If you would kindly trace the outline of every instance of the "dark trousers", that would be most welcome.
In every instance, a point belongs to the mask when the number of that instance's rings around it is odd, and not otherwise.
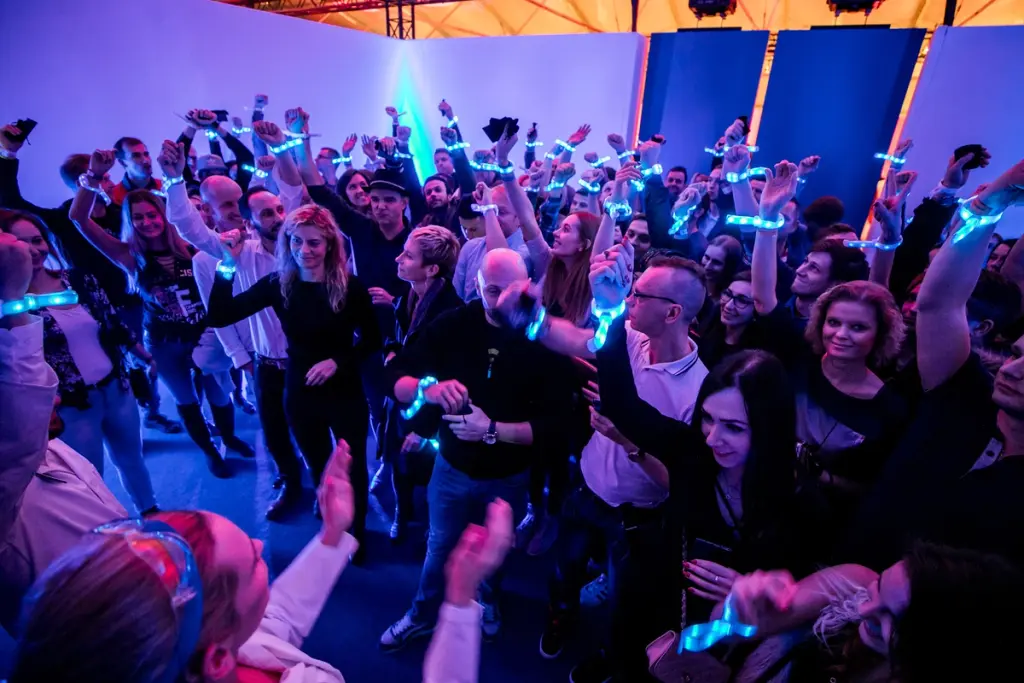
[[[530,480],[529,499],[535,516],[540,517],[546,513],[553,517],[559,514],[564,504],[569,485],[569,468],[568,455],[563,452],[553,456],[546,454],[530,468]],[[545,499],[545,485],[547,489],[547,496]]]
[[[616,508],[606,504],[583,483],[572,491],[566,502],[562,515],[556,570],[549,587],[550,610],[563,620],[575,620],[579,610],[579,593],[587,578],[587,564],[591,557],[606,551],[608,560],[609,601],[612,612],[612,624],[606,655],[617,675],[628,681],[651,681],[647,672],[646,646],[665,631],[665,619],[660,616],[669,598],[668,564],[662,554],[665,545],[662,509],[644,509],[627,505]]]
[[[276,464],[279,474],[290,486],[301,487],[301,465],[292,442],[285,407],[285,371],[272,363],[259,359],[255,365],[255,387],[257,407],[267,449]]]
[[[348,387],[338,386],[337,379],[329,380],[326,385],[315,387],[304,386],[304,371],[299,378],[289,381],[285,394],[285,406],[289,422],[316,486],[320,484],[323,472],[333,450],[332,433],[335,440],[345,440],[349,446],[352,459],[350,476],[354,494],[355,512],[352,535],[362,540],[368,506],[369,482],[366,454],[369,412],[360,382]]]

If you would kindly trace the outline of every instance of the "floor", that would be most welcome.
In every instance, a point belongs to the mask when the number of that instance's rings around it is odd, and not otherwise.
[[[425,550],[425,523],[416,524],[405,543],[394,547],[387,536],[392,498],[390,490],[371,500],[366,566],[346,569],[303,649],[313,656],[327,661],[342,671],[348,683],[376,682],[411,683],[419,681],[427,640],[416,641],[397,654],[383,654],[376,646],[381,633],[407,610],[415,591]],[[146,458],[162,509],[201,508],[227,516],[252,536],[265,541],[265,558],[274,574],[281,572],[319,528],[312,514],[313,491],[307,491],[309,513],[301,512],[288,522],[270,524],[263,517],[269,498],[273,476],[269,458],[259,437],[257,419],[238,412],[240,435],[258,448],[254,462],[230,458],[235,476],[221,481],[209,474],[200,455],[185,435],[170,435],[149,431],[144,434]],[[496,642],[483,644],[480,679],[481,683],[542,683],[567,680],[570,667],[586,655],[605,616],[599,608],[585,622],[587,630],[554,661],[543,660],[538,653],[538,642],[546,611],[546,583],[552,564],[551,554],[534,558],[513,550],[509,557],[503,608],[503,631]],[[0,629],[0,679],[8,670],[13,643]],[[105,476],[111,488],[130,510],[128,499],[108,460]],[[424,519],[423,505],[418,505],[418,519]]]

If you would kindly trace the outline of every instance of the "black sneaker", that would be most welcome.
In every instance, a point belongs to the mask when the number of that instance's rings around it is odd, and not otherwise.
[[[586,659],[582,662],[574,667],[570,672],[569,679],[570,683],[609,683],[612,679],[612,672],[610,664],[602,651]]]
[[[431,634],[435,627],[424,624],[416,624],[407,613],[402,618],[387,629],[381,637],[379,643],[380,649],[386,652],[394,652],[400,650],[411,640]]]
[[[183,427],[180,422],[171,419],[158,412],[147,413],[144,419],[144,424],[146,428],[158,430],[168,434],[177,434],[183,432]]]
[[[542,657],[546,659],[554,659],[560,655],[569,636],[571,629],[570,619],[565,613],[559,614],[551,612],[544,632],[541,636],[539,650]]]

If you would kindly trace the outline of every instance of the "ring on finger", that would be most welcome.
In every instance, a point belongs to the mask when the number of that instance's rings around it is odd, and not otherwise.
[[[714,575],[713,581],[718,584],[720,576],[718,575]]]

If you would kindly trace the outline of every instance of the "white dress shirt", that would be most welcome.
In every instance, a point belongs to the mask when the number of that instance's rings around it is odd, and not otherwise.
[[[674,362],[654,364],[650,362],[650,340],[644,335],[633,330],[627,321],[626,325],[627,343],[635,384],[639,398],[650,404],[664,415],[686,422],[691,420],[698,393],[708,371],[699,358],[697,344],[690,338],[690,353]],[[630,461],[625,448],[596,431],[581,454],[581,470],[587,486],[608,505],[616,507],[626,503],[641,507],[656,507],[668,497],[668,491],[657,484],[638,463]]]
[[[207,227],[201,216],[192,204],[183,185],[179,183],[169,188],[167,200],[168,219],[178,230],[182,238],[201,251],[210,255],[216,262],[222,260],[221,240],[216,232]],[[279,320],[272,308],[268,307],[248,318],[253,343],[256,353],[265,357],[277,359],[287,359],[287,342]],[[235,292],[245,291],[263,277],[276,271],[276,255],[264,249],[261,239],[249,239],[245,243],[237,261],[237,269],[235,277]],[[200,286],[200,291],[208,294],[209,289]]]
[[[253,360],[252,355],[254,349],[250,324],[244,320],[227,327],[213,329],[233,368],[240,368]],[[209,309],[209,297],[219,260],[206,252],[200,251],[192,259],[194,276],[204,306]],[[233,282],[233,294],[238,295],[243,289],[236,278]],[[198,366],[203,369],[210,364],[195,358],[195,351],[193,357]]]

